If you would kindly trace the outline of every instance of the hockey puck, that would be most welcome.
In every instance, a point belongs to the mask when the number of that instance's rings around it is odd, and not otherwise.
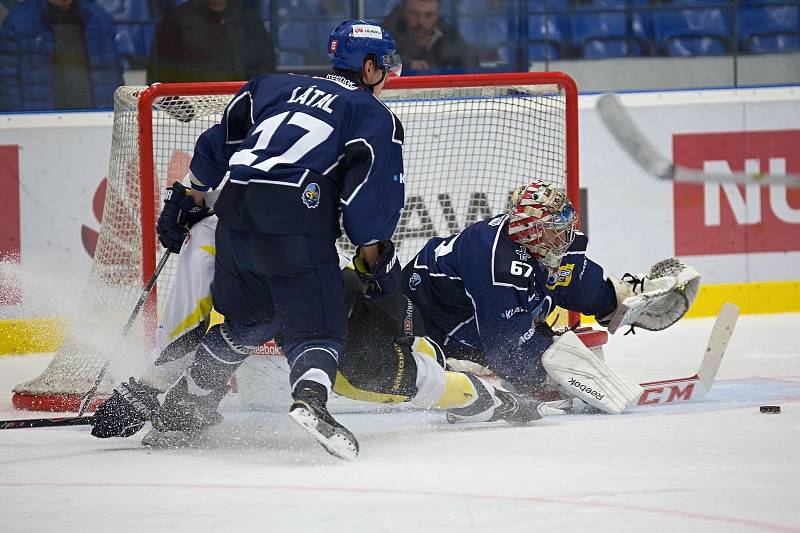
[[[776,405],[762,405],[764,406],[760,406],[760,412],[764,414],[780,414],[781,412],[781,407]]]

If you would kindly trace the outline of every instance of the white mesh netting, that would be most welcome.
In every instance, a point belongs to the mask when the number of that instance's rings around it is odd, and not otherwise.
[[[470,223],[504,211],[512,189],[534,176],[567,187],[567,145],[566,94],[559,85],[537,83],[533,74],[530,82],[509,85],[385,90],[380,98],[400,117],[405,129],[404,158],[405,162],[406,208],[394,238],[402,264],[410,260],[429,237],[455,233]],[[232,94],[160,97],[154,102],[152,126],[139,123],[137,106],[142,87],[120,87],[116,93],[112,148],[101,230],[79,320],[74,321],[58,354],[40,376],[13,389],[17,407],[72,410],[91,385],[110,354],[110,349],[141,294],[143,277],[139,129],[152,127],[155,179],[152,185],[156,204],[160,204],[161,190],[174,180],[181,180],[186,173],[197,135],[218,121]],[[172,281],[172,266],[168,263],[157,282],[158,303],[163,302]],[[146,333],[139,319],[128,337],[140,340]],[[339,248],[347,254],[353,249],[341,239]],[[111,382],[102,384],[99,395],[110,391]],[[111,339],[98,339],[97,332],[110,332]],[[160,205],[154,205],[154,217],[160,210]]]

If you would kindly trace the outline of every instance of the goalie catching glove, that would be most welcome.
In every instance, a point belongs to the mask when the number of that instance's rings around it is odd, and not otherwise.
[[[617,300],[617,307],[612,313],[597,320],[601,325],[606,326],[609,332],[613,333],[622,326],[630,325],[653,331],[663,330],[676,322],[685,315],[698,293],[700,281],[699,271],[675,258],[669,258],[658,262],[652,266],[649,273],[636,275],[626,274],[620,279],[609,277],[609,282],[613,285]]]
[[[375,264],[370,268],[363,246],[359,246],[356,250],[356,254],[353,259],[353,264],[356,272],[364,285],[364,296],[369,299],[378,299],[383,298],[393,293],[399,285],[401,276],[401,269],[395,253],[395,248],[392,241],[382,241],[377,244],[380,254]]]
[[[179,253],[189,230],[195,223],[215,213],[205,205],[200,206],[196,205],[189,189],[177,181],[164,192],[164,206],[158,218],[156,230],[162,245],[173,253]]]

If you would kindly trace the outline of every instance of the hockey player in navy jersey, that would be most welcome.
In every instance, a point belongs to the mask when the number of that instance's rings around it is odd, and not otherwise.
[[[678,320],[687,310],[698,289],[699,273],[674,258],[657,263],[647,275],[605,278],[601,267],[585,255],[587,238],[576,230],[576,213],[563,191],[541,180],[535,180],[514,192],[508,212],[471,225],[459,233],[446,238],[432,238],[403,270],[404,291],[424,317],[426,333],[442,347],[447,357],[479,363],[513,384],[517,390],[537,395],[545,388],[548,376],[576,393],[558,367],[565,368],[562,363],[547,367],[548,356],[556,355],[563,363],[565,354],[579,355],[594,364],[603,365],[602,361],[593,361],[587,350],[567,334],[555,338],[544,320],[556,306],[595,317],[612,332],[622,325],[633,325],[652,330],[663,329]],[[637,395],[635,385],[618,391],[618,398],[610,389],[603,397],[604,402],[578,391],[578,397],[607,412],[621,412]],[[606,387],[613,388],[606,378],[610,368],[591,369]],[[474,413],[468,409],[451,413],[470,420]]]
[[[392,291],[400,277],[391,239],[404,204],[403,163],[402,159],[403,127],[397,117],[377,98],[388,76],[402,68],[391,36],[382,28],[364,21],[347,20],[334,30],[328,42],[333,72],[323,78],[278,73],[249,80],[227,107],[221,121],[198,137],[190,167],[192,203],[177,184],[167,202],[175,203],[173,212],[163,211],[158,230],[162,245],[179,248],[185,233],[181,222],[202,204],[203,192],[219,187],[227,171],[231,174],[215,205],[219,219],[212,296],[216,307],[225,317],[225,322],[208,330],[189,370],[168,390],[164,406],[153,425],[169,426],[171,411],[178,420],[224,388],[233,371],[259,346],[280,331],[285,354],[291,366],[290,377],[293,400],[289,415],[335,456],[348,459],[356,457],[359,448],[355,437],[328,413],[326,406],[345,335],[346,320],[344,291],[335,244],[340,234],[340,218],[348,239],[358,247],[360,274],[370,282],[376,297]]]

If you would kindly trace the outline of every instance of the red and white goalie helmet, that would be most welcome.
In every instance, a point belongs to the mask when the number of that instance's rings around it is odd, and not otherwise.
[[[513,193],[510,199],[508,232],[511,240],[523,245],[548,269],[557,269],[561,260],[574,240],[577,217],[570,201],[562,190],[545,181],[534,180],[528,184],[518,187]]]

